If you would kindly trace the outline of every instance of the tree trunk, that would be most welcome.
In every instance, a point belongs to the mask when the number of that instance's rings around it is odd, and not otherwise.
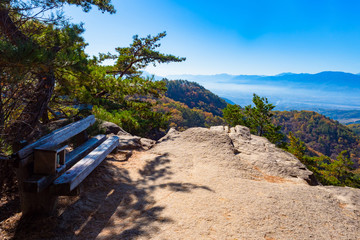
[[[55,84],[55,76],[53,70],[47,71],[49,72],[39,73],[34,77],[38,79],[38,83],[36,87],[35,92],[31,94],[31,98],[20,115],[13,124],[12,124],[7,132],[9,139],[12,143],[28,138],[46,109],[52,95]],[[23,33],[9,15],[9,10],[2,5],[0,8],[0,29],[1,31],[13,45],[18,46],[31,43],[34,48],[42,48],[30,38]]]
[[[9,132],[8,132],[11,142],[14,142],[25,139],[29,139],[35,127],[46,110],[54,89],[55,83],[55,77],[53,73],[51,73],[46,76],[38,76],[39,82],[34,93],[28,103],[23,110],[20,115],[16,120],[9,128]]]

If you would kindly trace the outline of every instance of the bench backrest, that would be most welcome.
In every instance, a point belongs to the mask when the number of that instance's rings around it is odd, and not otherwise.
[[[15,167],[21,167],[25,166],[33,161],[34,149],[40,147],[46,147],[51,148],[57,146],[62,143],[82,132],[85,130],[95,122],[95,116],[91,115],[79,121],[72,123],[54,131],[35,142],[26,146],[14,154],[15,162]]]

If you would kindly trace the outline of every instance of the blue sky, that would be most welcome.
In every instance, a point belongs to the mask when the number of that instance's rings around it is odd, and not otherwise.
[[[186,62],[166,64],[147,68],[148,72],[163,76],[177,74],[217,74],[221,73],[238,74],[253,74],[272,75],[284,72],[306,73],[315,73],[323,71],[340,71],[356,73],[360,73],[360,1],[354,0],[241,0],[234,1],[226,0],[221,1],[183,0],[112,0],[118,13],[114,15],[104,14],[94,9],[89,13],[83,13],[77,8],[66,8],[66,12],[76,23],[83,22],[86,30],[84,37],[89,44],[86,51],[91,55],[96,55],[100,52],[114,52],[115,47],[127,46],[131,43],[133,35],[145,36],[149,34],[154,35],[165,30],[168,35],[162,42],[161,51],[187,58]]]

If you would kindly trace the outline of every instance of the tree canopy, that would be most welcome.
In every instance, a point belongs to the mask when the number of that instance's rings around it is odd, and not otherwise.
[[[128,47],[122,47],[116,48],[117,54],[101,54],[89,61],[89,74],[80,78],[68,77],[67,84],[63,84],[58,90],[63,93],[57,95],[67,95],[75,102],[90,104],[94,106],[94,114],[99,118],[117,123],[129,132],[143,136],[147,133],[149,137],[156,137],[160,128],[167,128],[168,115],[153,111],[152,108],[158,98],[166,92],[165,82],[164,82],[141,76],[141,69],[150,64],[154,64],[185,61],[185,58],[178,57],[168,54],[161,53],[156,49],[160,47],[159,41],[166,36],[165,31],[155,36],[150,35],[144,38],[133,36],[133,43]],[[115,60],[115,64],[105,66],[100,63],[107,59]]]
[[[332,159],[324,155],[312,157],[306,154],[307,150],[307,145],[298,138],[293,135],[290,131],[288,136],[289,140],[289,143],[286,150],[288,151],[298,158],[307,168],[313,172],[317,180],[321,183],[325,185],[347,186],[359,188],[360,186],[360,175],[352,172],[353,168],[353,163],[350,159],[350,155],[348,151],[344,150],[340,152],[336,159]]]
[[[0,62],[1,74],[0,97],[0,130],[2,145],[5,139],[10,143],[29,137],[42,116],[46,122],[46,115],[48,104],[52,96],[55,85],[60,83],[64,72],[76,73],[86,67],[86,56],[83,50],[86,45],[81,35],[84,30],[82,25],[71,24],[62,11],[62,7],[67,4],[79,6],[85,11],[89,11],[93,5],[103,12],[116,13],[109,0],[29,0],[25,1],[9,0],[0,1]]]

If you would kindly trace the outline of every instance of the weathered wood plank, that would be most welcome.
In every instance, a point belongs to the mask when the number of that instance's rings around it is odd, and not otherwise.
[[[57,153],[53,151],[46,151],[38,150],[34,149],[34,167],[33,172],[36,174],[40,174],[51,175],[56,173],[56,169],[58,168]]]
[[[95,117],[92,115],[86,118],[68,125],[62,128],[56,130],[33,143],[28,145],[20,150],[15,154],[17,163],[14,164],[17,166],[25,164],[21,163],[22,159],[33,153],[33,149],[42,145],[50,147],[58,145],[63,142],[83,131],[93,124],[95,121]]]
[[[90,153],[84,158],[78,162],[71,168],[58,178],[54,181],[52,193],[57,194],[64,192],[70,192],[82,182],[107,156],[110,153],[119,145],[119,137],[115,136],[112,136],[99,146]]]
[[[58,145],[54,146],[49,146],[46,144],[44,145],[42,145],[38,147],[34,148],[34,150],[38,150],[47,151],[54,152],[58,153],[58,152],[62,151],[68,147],[68,145],[67,145],[60,147],[56,146]]]
[[[101,144],[106,140],[106,136],[104,135],[98,135],[90,139],[85,143],[78,147],[74,150],[66,155],[66,166],[71,167],[78,161],[83,158],[93,150]]]
[[[78,161],[98,146],[105,141],[106,137],[105,135],[99,135],[90,139],[85,143],[72,151],[66,154],[66,161],[64,165],[57,169],[57,173],[53,175],[43,176],[45,175],[34,175],[24,181],[23,185],[24,187],[24,191],[29,192],[42,192],[46,188],[51,185],[54,180],[72,166]]]

